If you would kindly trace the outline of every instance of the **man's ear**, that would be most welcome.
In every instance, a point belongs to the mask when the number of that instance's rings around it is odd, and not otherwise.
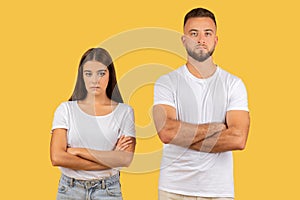
[[[218,36],[216,36],[215,39],[215,45],[219,44],[218,43]]]
[[[185,35],[182,35],[181,38],[182,44],[185,45],[185,43],[186,39],[187,39]]]

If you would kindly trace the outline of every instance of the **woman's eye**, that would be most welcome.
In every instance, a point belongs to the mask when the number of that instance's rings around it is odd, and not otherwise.
[[[88,77],[92,76],[92,73],[87,72],[87,73],[84,74]]]
[[[105,74],[105,72],[98,72],[98,76],[103,77]]]

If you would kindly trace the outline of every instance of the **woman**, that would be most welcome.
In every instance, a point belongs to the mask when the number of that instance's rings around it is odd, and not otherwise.
[[[122,199],[119,178],[119,167],[128,167],[132,160],[135,147],[135,136],[134,115],[131,107],[123,103],[122,98],[117,85],[116,76],[113,62],[111,57],[107,51],[101,48],[91,48],[82,57],[80,61],[76,85],[73,93],[69,101],[61,103],[55,112],[52,129],[52,135],[50,149],[51,159],[53,166],[59,166],[62,172],[57,195],[57,199],[108,199],[113,200]]]

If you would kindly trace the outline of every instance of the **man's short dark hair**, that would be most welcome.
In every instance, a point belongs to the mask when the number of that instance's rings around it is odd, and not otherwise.
[[[184,19],[184,27],[186,23],[189,18],[203,17],[207,17],[212,19],[214,21],[216,28],[217,26],[214,14],[210,11],[204,8],[196,8],[192,10],[187,13]]]

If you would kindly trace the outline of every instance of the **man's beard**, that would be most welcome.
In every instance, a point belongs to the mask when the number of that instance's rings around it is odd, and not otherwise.
[[[213,55],[215,49],[215,45],[213,48],[206,53],[203,52],[203,50],[199,50],[201,51],[198,53],[197,52],[192,50],[192,49],[187,47],[186,50],[189,56],[196,60],[200,62],[202,62],[209,58],[209,57]]]

